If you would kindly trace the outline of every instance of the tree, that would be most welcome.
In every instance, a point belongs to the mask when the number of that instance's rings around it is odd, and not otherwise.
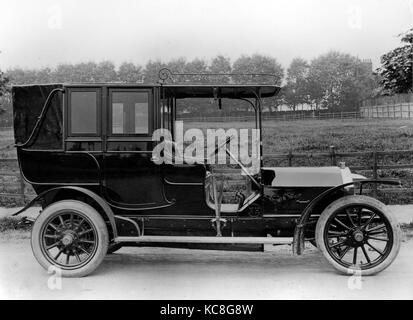
[[[6,72],[9,79],[11,83],[16,84],[29,84],[36,83],[37,78],[36,71],[36,70],[18,68],[15,68],[11,69],[6,71]]]
[[[7,100],[8,93],[9,91],[7,86],[9,82],[9,80],[4,74],[0,69],[0,114],[2,114],[7,110],[4,108],[5,100],[7,101],[8,99]]]
[[[350,55],[334,51],[328,53],[313,59],[309,67],[307,87],[310,103],[316,105],[316,109],[320,108],[327,108],[332,111],[350,111],[357,110],[361,100],[371,96],[375,83],[371,68],[371,62],[367,61],[363,61]]]
[[[36,79],[35,83],[50,83],[54,82],[53,79],[52,74],[52,70],[48,67],[47,67],[39,69],[36,73]]]
[[[188,73],[207,73],[208,69],[208,65],[207,64],[204,60],[197,58],[196,58],[186,64],[185,68],[185,72]],[[185,81],[188,82],[208,83],[208,77],[202,76],[189,76],[191,77],[186,77]]]
[[[273,84],[280,85],[284,76],[284,71],[281,65],[277,62],[275,58],[258,54],[255,54],[251,56],[247,56],[243,55],[235,61],[232,68],[234,73],[243,74],[243,73],[256,74],[271,74],[275,77],[261,76],[253,77],[247,76],[235,77],[235,82],[240,83],[249,83],[254,82],[269,83]]]
[[[101,82],[115,82],[117,78],[116,70],[115,69],[115,65],[110,61],[102,61],[97,65],[96,76],[96,81]]]
[[[307,103],[309,100],[308,88],[307,84],[309,69],[309,64],[303,59],[299,58],[295,58],[291,63],[287,71],[287,82],[283,89],[284,99],[286,104],[295,112],[297,105]]]
[[[117,73],[117,77],[119,81],[124,82],[130,83],[134,83],[142,81],[143,75],[143,71],[141,66],[128,62],[125,62],[121,64]]]
[[[253,83],[270,84],[281,85],[282,80],[284,77],[284,71],[281,65],[277,62],[275,58],[257,54],[250,56],[244,55],[240,57],[233,63],[232,72],[236,74],[242,74],[246,73],[253,74],[269,74],[274,75],[274,77],[268,76],[235,76],[230,79],[236,83]],[[272,112],[272,106],[279,105],[278,97],[273,97],[263,101],[262,109],[267,108]],[[249,105],[243,104],[245,111],[251,111]]]
[[[211,73],[215,73],[228,74],[232,72],[232,68],[230,59],[221,55],[219,55],[212,59],[209,67],[208,70]],[[228,76],[212,76],[210,81],[216,82],[229,83],[230,81],[230,77]]]
[[[185,58],[181,57],[180,58],[176,58],[169,61],[166,65],[167,67],[173,74],[184,73],[186,72],[187,63]],[[185,76],[174,75],[172,75],[174,83],[182,83],[189,79]]]
[[[58,82],[79,82],[76,78],[76,74],[74,66],[72,64],[68,64],[64,63],[66,64],[60,64],[55,68],[54,73],[54,79]]]
[[[385,54],[381,58],[381,63],[382,65],[377,71],[381,77],[382,91],[383,94],[392,94],[413,92],[413,87],[412,80],[413,76],[412,72],[413,50],[413,28],[400,35],[401,41],[405,45],[397,48]]]
[[[94,62],[87,62],[85,63],[80,63],[76,64],[73,66],[72,75],[72,81],[81,82],[97,82],[98,80],[98,65]]]
[[[166,64],[165,64],[159,60],[155,61],[151,60],[146,63],[143,73],[144,75],[144,82],[154,84],[158,82],[159,80],[158,74],[161,69],[166,67]]]

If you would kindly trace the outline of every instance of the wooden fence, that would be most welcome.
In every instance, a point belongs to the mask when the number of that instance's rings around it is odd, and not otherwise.
[[[365,157],[371,159],[362,165],[348,167],[353,171],[372,171],[372,177],[376,179],[379,177],[379,170],[386,169],[413,169],[413,163],[397,164],[381,164],[380,160],[387,156],[413,156],[413,150],[374,151],[366,152],[339,152],[331,145],[329,152],[319,153],[297,153],[289,152],[284,154],[276,153],[272,153],[264,154],[264,161],[273,159],[276,160],[285,161],[285,165],[290,167],[295,166],[295,160],[301,160],[305,159],[309,160],[316,159],[323,159],[326,166],[327,165],[336,166],[344,158]],[[10,193],[4,192],[0,193],[0,197],[10,197],[19,198],[23,203],[29,201],[34,197],[34,193],[27,193],[26,185],[18,167],[16,164],[17,159],[0,159],[0,166],[5,163],[14,164],[16,168],[16,170],[0,171],[0,176],[12,176],[17,177],[18,191],[17,193]],[[413,191],[413,188],[385,188],[387,189],[380,189],[387,192],[408,192]],[[221,173],[226,174],[234,173],[234,169],[222,170]],[[376,186],[373,186],[372,192],[377,192]]]
[[[300,112],[300,111],[288,113],[278,112],[277,115],[270,115],[263,113],[262,119],[269,121],[282,121],[305,120],[328,120],[335,119],[339,120],[348,119],[369,119],[376,118],[399,119],[413,119],[413,103],[401,103],[399,104],[381,106],[372,106],[360,107],[360,111],[348,112]],[[223,116],[204,116],[192,117],[178,116],[177,119],[187,122],[250,122],[256,121],[254,116]]]
[[[413,119],[413,94],[397,94],[390,96],[385,96],[369,99],[363,101],[360,110],[361,115],[366,118],[392,118],[409,119]]]
[[[340,119],[358,119],[363,118],[359,111],[351,112],[302,112],[298,111],[296,112],[289,112],[287,113],[279,112],[275,115],[271,115],[264,113],[262,115],[262,120],[275,121],[305,120],[317,120]],[[255,116],[224,116],[209,116],[187,117],[178,115],[177,119],[186,122],[242,122],[255,121]]]
[[[26,184],[21,173],[19,168],[17,164],[17,158],[8,158],[6,159],[0,159],[0,168],[12,166],[14,167],[14,169],[0,170],[0,176],[4,178],[9,176],[17,178],[17,183],[7,183],[8,187],[11,185],[17,187],[18,191],[17,193],[5,192],[0,192],[0,197],[13,198],[17,198],[23,203],[34,198],[34,194],[26,193]]]
[[[381,118],[404,119],[413,119],[413,103],[400,103],[396,104],[383,105],[373,106],[360,107],[360,113],[361,117],[366,118]]]
[[[403,94],[397,94],[389,96],[381,96],[374,98],[367,99],[363,101],[362,102],[362,106],[365,107],[377,106],[390,105],[394,105],[406,103],[413,103],[413,93],[407,93]]]
[[[372,171],[372,178],[377,179],[379,178],[379,170],[388,169],[392,170],[409,169],[413,169],[413,162],[404,164],[381,164],[380,160],[387,156],[413,156],[413,150],[372,151],[368,152],[337,152],[334,146],[330,146],[329,152],[319,153],[294,153],[290,152],[286,154],[264,154],[264,159],[275,159],[287,161],[289,167],[294,166],[294,159],[305,159],[309,160],[314,159],[325,159],[331,166],[335,166],[340,163],[343,158],[351,158],[360,157],[371,159],[362,165],[352,166],[353,165],[348,166],[351,171]],[[386,188],[384,189],[380,189],[389,192],[413,191],[413,188]],[[377,193],[377,185],[373,185],[372,192]]]

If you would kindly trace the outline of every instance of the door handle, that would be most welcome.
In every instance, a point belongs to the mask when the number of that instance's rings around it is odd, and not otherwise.
[[[296,200],[297,203],[303,204],[307,204],[311,201],[309,200]]]

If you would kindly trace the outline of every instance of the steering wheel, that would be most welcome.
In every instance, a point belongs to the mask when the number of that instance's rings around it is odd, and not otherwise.
[[[171,155],[169,152],[165,152],[164,155],[166,157],[173,163],[174,159],[182,157],[177,146],[177,142],[169,140],[164,140],[165,143],[170,145],[171,147]],[[216,148],[207,158],[208,159],[216,155],[220,149],[230,143],[234,137],[235,136],[230,136],[226,138],[225,142],[218,146]]]
[[[234,137],[232,134],[231,136],[227,137],[227,138],[221,145],[217,146],[213,153],[212,153],[207,157],[210,158],[216,155],[220,149],[228,144]]]

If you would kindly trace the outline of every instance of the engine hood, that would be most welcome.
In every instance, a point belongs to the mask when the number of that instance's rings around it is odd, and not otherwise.
[[[356,176],[352,174],[349,168],[331,167],[279,167],[275,168],[271,167],[263,167],[261,172],[264,185],[275,187],[332,187],[351,182]],[[365,177],[358,175],[357,176],[359,180]]]

